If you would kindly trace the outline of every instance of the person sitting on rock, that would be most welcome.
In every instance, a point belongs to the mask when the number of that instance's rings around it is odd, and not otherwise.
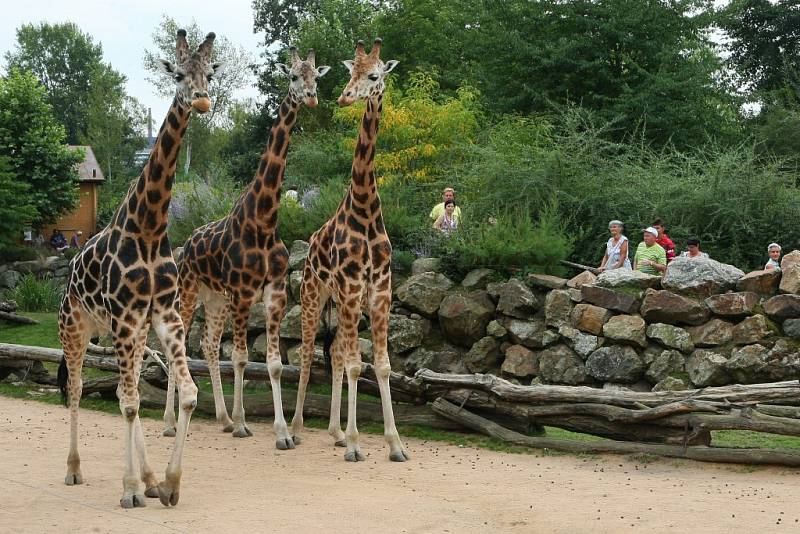
[[[769,258],[764,268],[766,270],[780,270],[780,266],[781,246],[776,243],[772,243],[768,245],[768,252]]]
[[[628,255],[629,244],[627,237],[623,235],[624,225],[620,220],[613,220],[609,222],[609,230],[611,234],[611,238],[607,241],[605,253],[598,270],[603,271],[621,268],[631,269],[631,264]]]
[[[709,255],[707,253],[700,251],[700,242],[698,238],[694,237],[690,237],[687,241],[687,250],[681,253],[681,257],[686,258],[694,259],[698,258],[709,259]]]
[[[667,266],[666,251],[656,241],[659,232],[653,226],[646,228],[643,232],[643,241],[638,245],[634,260],[634,269],[647,274],[655,275],[659,275],[666,271]]]

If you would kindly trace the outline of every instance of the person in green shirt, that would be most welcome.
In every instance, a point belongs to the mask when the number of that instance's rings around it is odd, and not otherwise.
[[[655,242],[658,236],[658,230],[652,227],[648,227],[643,232],[643,242],[639,243],[635,255],[633,268],[647,274],[660,275],[666,271],[667,265],[667,259],[665,249]]]
[[[455,192],[452,187],[448,187],[443,190],[443,201],[432,208],[429,216],[432,222],[437,221],[445,212],[445,202],[449,200],[451,201],[455,201]],[[460,225],[461,221],[461,212],[460,207],[456,205],[453,217],[457,224]]]

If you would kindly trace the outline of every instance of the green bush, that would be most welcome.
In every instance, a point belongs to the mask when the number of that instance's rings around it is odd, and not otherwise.
[[[6,247],[3,251],[3,260],[7,262],[28,261],[39,259],[40,253],[38,249],[28,245],[21,245],[14,243],[6,246]]]
[[[168,232],[171,241],[174,246],[182,245],[194,230],[208,223],[219,219],[227,215],[240,195],[243,187],[229,179],[223,172],[217,172],[207,179],[203,179],[190,173],[186,180],[174,185],[170,208]]]
[[[32,274],[27,274],[13,290],[6,291],[5,298],[13,300],[17,303],[19,310],[25,312],[51,312],[58,311],[64,291],[64,287],[50,278],[39,280]]]

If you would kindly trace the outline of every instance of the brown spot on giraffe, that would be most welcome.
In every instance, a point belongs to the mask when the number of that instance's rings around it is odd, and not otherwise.
[[[318,79],[330,69],[326,66],[315,67],[315,53],[311,49],[306,60],[301,60],[296,48],[291,49],[292,66],[278,65],[290,81],[289,91],[281,104],[255,176],[227,216],[195,230],[185,243],[179,267],[181,298],[181,314],[188,330],[198,299],[204,302],[206,321],[202,350],[210,368],[217,418],[226,432],[233,432],[234,437],[245,437],[253,435],[246,424],[242,398],[243,371],[248,359],[247,338],[247,324],[252,304],[262,298],[267,308],[267,360],[275,410],[276,445],[278,449],[292,449],[294,445],[283,416],[280,382],[282,368],[279,349],[279,327],[287,301],[285,279],[289,254],[277,232],[277,215],[286,161],[286,152],[301,102],[311,107],[317,105],[316,88]],[[222,390],[219,368],[219,342],[229,313],[232,317],[234,336],[234,405],[231,419],[228,415]],[[165,423],[168,432],[174,425],[172,377],[170,375]]]
[[[354,60],[343,62],[352,74],[338,101],[341,106],[349,105],[358,100],[367,100],[353,160],[351,183],[337,211],[310,239],[308,260],[305,265],[301,286],[302,326],[301,373],[292,431],[296,442],[303,427],[303,408],[314,350],[314,341],[322,308],[329,299],[333,299],[337,307],[338,329],[332,346],[333,386],[329,430],[337,445],[348,447],[344,458],[349,461],[359,461],[365,459],[359,448],[356,424],[356,390],[361,368],[361,358],[358,346],[358,324],[362,308],[368,311],[371,323],[375,368],[381,394],[386,438],[390,448],[390,460],[403,461],[408,459],[395,426],[389,387],[390,366],[387,343],[389,307],[391,300],[391,244],[385,231],[375,179],[373,159],[382,105],[385,75],[393,69],[397,61],[380,61],[381,40],[377,39],[370,53],[365,53],[363,41],[357,44]],[[348,420],[346,434],[340,428],[342,374],[346,369],[348,384]]]
[[[120,377],[117,392],[121,411],[126,421],[124,437],[126,456],[121,505],[126,508],[146,505],[144,497],[159,497],[164,505],[176,505],[179,499],[182,454],[191,414],[196,404],[197,390],[189,375],[183,343],[172,342],[185,337],[177,296],[177,270],[165,232],[167,207],[170,201],[176,159],[192,108],[203,113],[210,105],[207,90],[208,80],[220,66],[210,62],[214,34],[210,33],[194,53],[189,50],[185,30],[178,30],[176,51],[177,63],[162,60],[163,69],[176,80],[176,94],[149,159],[140,176],[133,182],[110,224],[91,239],[71,261],[69,280],[59,313],[59,332],[64,354],[59,373],[59,382],[63,393],[69,396],[70,420],[70,447],[66,485],[81,484],[83,480],[77,446],[78,409],[82,391],[81,370],[89,338],[110,331],[120,369]],[[177,375],[181,409],[175,446],[163,482],[158,483],[148,461],[139,416],[138,381],[147,333],[152,323],[169,359],[170,367]],[[134,452],[138,457],[140,476],[134,473]],[[145,494],[140,493],[139,478],[145,483]]]

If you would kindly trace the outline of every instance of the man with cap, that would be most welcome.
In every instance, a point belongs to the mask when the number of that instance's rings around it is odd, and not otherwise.
[[[432,208],[429,216],[432,222],[437,221],[445,212],[445,202],[450,200],[455,202],[455,190],[451,187],[446,187],[443,191],[443,201]],[[460,208],[457,204],[453,213],[453,218],[456,222],[456,224],[460,226],[461,222],[461,212]]]
[[[647,228],[643,231],[643,241],[637,247],[634,259],[634,269],[647,274],[660,275],[667,270],[667,260],[666,251],[656,241],[659,233],[657,229],[651,226]]]

